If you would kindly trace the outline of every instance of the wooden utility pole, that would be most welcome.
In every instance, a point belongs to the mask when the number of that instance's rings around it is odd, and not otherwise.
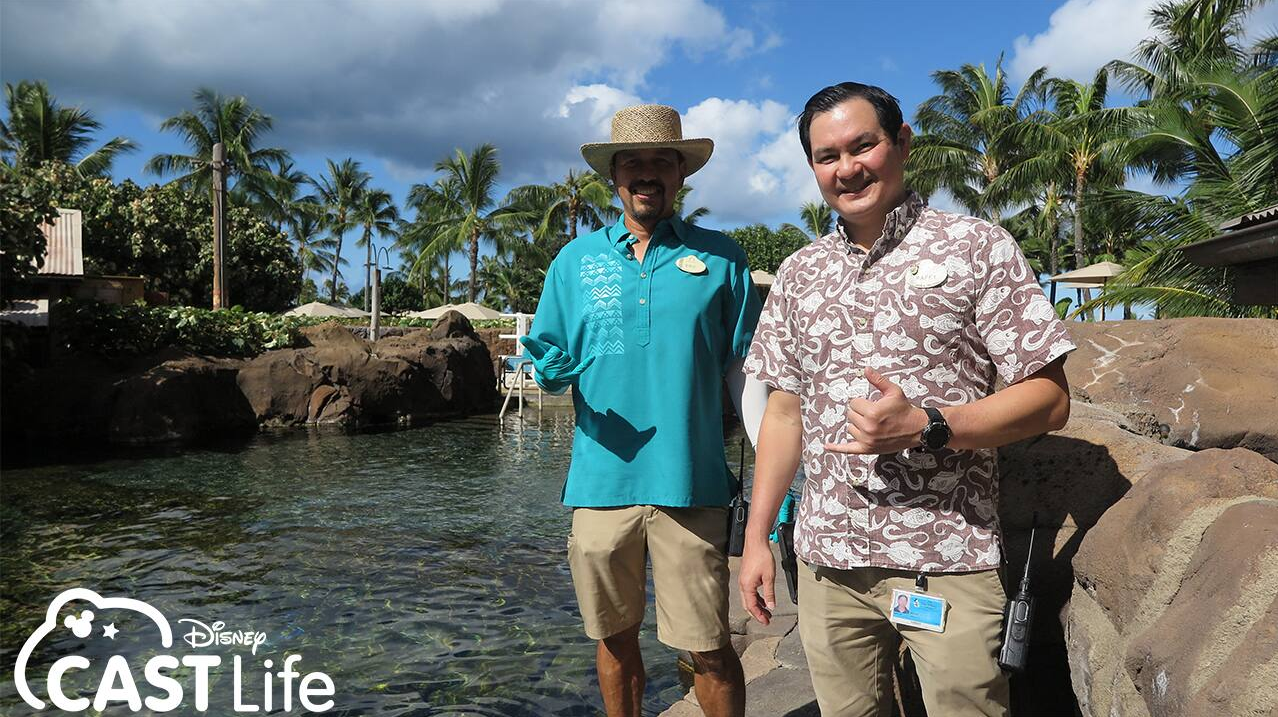
[[[213,197],[213,271],[212,306],[214,310],[225,308],[230,301],[226,291],[224,266],[225,250],[225,212],[226,190],[226,160],[224,143],[218,142],[213,147],[212,175]]]

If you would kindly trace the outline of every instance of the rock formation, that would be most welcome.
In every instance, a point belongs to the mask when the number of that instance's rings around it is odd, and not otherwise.
[[[1278,404],[1278,320],[1195,318],[1187,319],[1140,321],[1072,322],[1068,325],[1078,347],[1065,364],[1072,391],[1089,402],[1118,404],[1147,410],[1169,429],[1170,443],[1193,449],[1247,447],[1278,461],[1278,414],[1272,407]]]
[[[3,427],[6,445],[60,442],[84,444],[106,443],[134,445],[250,435],[260,427],[318,423],[358,426],[415,422],[426,419],[494,411],[498,397],[489,350],[464,317],[449,313],[434,328],[385,338],[373,345],[356,337],[346,328],[333,322],[303,330],[309,346],[268,352],[249,360],[208,358],[172,351],[123,365],[87,357],[70,357],[34,373],[30,379],[5,390]]]

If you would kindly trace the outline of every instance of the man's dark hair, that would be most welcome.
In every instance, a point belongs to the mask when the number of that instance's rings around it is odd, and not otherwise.
[[[880,87],[854,82],[844,82],[823,88],[810,98],[798,118],[798,128],[799,138],[807,158],[811,159],[810,125],[817,114],[828,112],[846,101],[857,98],[863,99],[872,105],[876,113],[879,124],[892,142],[896,143],[903,121],[903,116],[897,99]]]

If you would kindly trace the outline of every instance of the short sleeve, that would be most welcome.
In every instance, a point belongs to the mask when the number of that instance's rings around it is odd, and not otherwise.
[[[1021,381],[1076,348],[1063,322],[1058,318],[1023,253],[1013,238],[1003,228],[995,227],[973,245],[973,262],[978,296],[975,313],[975,325],[985,350],[1001,378],[1009,385]]]
[[[745,358],[749,351],[761,310],[761,303],[751,277],[748,265],[742,256],[741,260],[733,261],[731,265],[731,304],[725,312],[725,335],[731,337],[730,355],[725,365],[732,360]]]
[[[743,368],[747,374],[776,389],[796,394],[802,392],[802,375],[800,369],[796,337],[797,332],[793,323],[791,300],[787,293],[786,271],[784,263],[779,272],[761,312],[750,350]]]

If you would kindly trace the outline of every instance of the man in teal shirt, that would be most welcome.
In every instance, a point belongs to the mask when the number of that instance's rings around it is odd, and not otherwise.
[[[597,172],[613,179],[625,213],[620,222],[571,241],[551,264],[531,332],[523,341],[534,361],[534,377],[546,391],[572,389],[576,418],[572,461],[562,498],[574,511],[568,558],[587,634],[598,641],[598,673],[603,700],[610,715],[639,714],[645,679],[637,638],[645,607],[645,561],[651,557],[658,621],[658,640],[694,655],[698,701],[707,715],[739,715],[744,713],[744,683],[740,663],[728,640],[727,506],[734,482],[724,457],[721,396],[725,378],[740,392],[740,366],[747,354],[760,308],[742,249],[724,234],[687,224],[674,214],[674,200],[686,177],[704,165],[714,148],[710,139],[683,139],[678,113],[670,107],[643,105],[620,110],[613,119],[612,142],[583,145],[582,155]]]

